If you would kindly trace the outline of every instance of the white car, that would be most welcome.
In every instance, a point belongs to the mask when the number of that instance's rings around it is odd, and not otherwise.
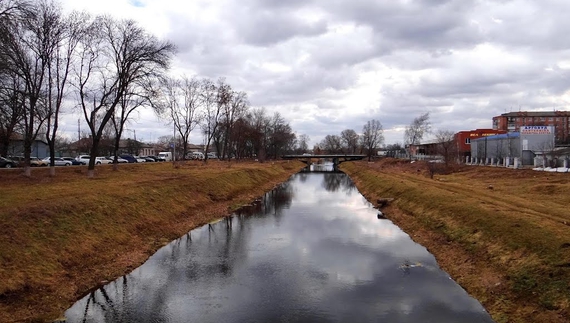
[[[80,155],[76,157],[76,160],[82,164],[83,165],[87,165],[89,163],[90,157],[89,155]]]
[[[117,156],[117,162],[120,163],[128,163],[128,160],[122,158]],[[109,163],[112,163],[114,162],[114,158],[113,156],[109,156],[105,158],[111,162]]]
[[[105,157],[101,156],[102,157],[96,157],[95,159],[95,163],[96,165],[105,164],[110,164],[113,162],[109,160]]]
[[[142,163],[146,162],[146,159],[143,158],[139,156],[133,156],[136,160],[137,163]]]

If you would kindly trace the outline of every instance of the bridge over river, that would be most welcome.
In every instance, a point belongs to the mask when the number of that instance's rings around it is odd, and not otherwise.
[[[332,159],[334,165],[338,165],[341,163],[346,161],[361,160],[367,157],[366,155],[355,155],[357,154],[351,155],[323,155],[305,154],[300,155],[283,155],[281,159],[298,159],[307,164],[311,164],[311,159]]]

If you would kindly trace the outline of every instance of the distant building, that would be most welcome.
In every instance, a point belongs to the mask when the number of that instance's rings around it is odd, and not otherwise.
[[[490,158],[501,160],[507,157],[515,157],[520,158],[523,165],[532,165],[535,157],[541,155],[547,154],[555,149],[554,136],[554,126],[521,126],[519,132],[510,132],[502,134],[484,137],[471,141],[471,157],[483,160]]]
[[[13,134],[11,137],[9,146],[8,147],[8,155],[13,156],[24,156],[24,139],[23,135],[19,134]],[[36,138],[32,144],[31,149],[31,155],[29,156],[36,157],[42,159],[49,156],[49,148],[48,143],[44,141]]]
[[[455,134],[455,139],[457,146],[458,156],[471,156],[471,141],[477,139],[484,137],[507,133],[507,130],[485,129],[474,129],[476,130],[461,131]]]
[[[506,113],[493,117],[493,129],[498,130],[503,130],[509,132],[519,132],[522,126],[552,126],[555,128],[554,135],[556,144],[570,144],[570,111],[543,111],[529,112],[523,111],[521,112],[512,112]]]

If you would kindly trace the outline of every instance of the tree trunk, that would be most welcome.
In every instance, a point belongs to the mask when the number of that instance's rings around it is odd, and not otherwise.
[[[48,142],[50,154],[49,153],[50,158],[50,162],[49,167],[50,167],[49,176],[51,177],[55,177],[56,173],[55,168],[55,144],[54,140],[48,140]],[[55,139],[55,136],[52,138]]]
[[[116,136],[115,141],[113,157],[113,165],[112,170],[114,171],[118,171],[119,167],[118,166],[118,151],[120,143],[120,134]]]
[[[88,178],[94,178],[95,172],[94,173],[95,167],[95,159],[98,154],[99,147],[100,141],[100,136],[99,138],[95,137],[93,137],[92,148],[90,154],[90,158],[88,166],[88,170],[87,174]]]

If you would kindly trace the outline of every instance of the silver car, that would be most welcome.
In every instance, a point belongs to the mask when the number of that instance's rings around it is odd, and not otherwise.
[[[71,166],[72,164],[72,162],[59,157],[55,157],[54,160],[54,165],[57,166]],[[50,165],[51,158],[49,157],[47,157],[42,160],[47,163]]]

